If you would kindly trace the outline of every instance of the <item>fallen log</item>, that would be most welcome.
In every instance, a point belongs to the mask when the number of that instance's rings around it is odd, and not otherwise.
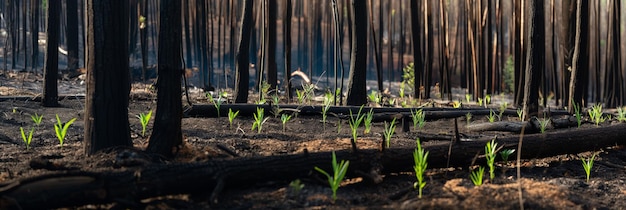
[[[196,104],[187,108],[184,113],[186,117],[218,117],[218,111],[220,116],[227,116],[229,108],[234,112],[239,111],[239,116],[251,116],[257,112],[257,108],[263,108],[265,115],[270,116],[277,112],[298,113],[298,115],[313,116],[321,116],[323,106],[299,105],[272,105],[264,104],[260,105],[254,104],[222,104],[219,109],[211,104]],[[426,107],[427,108],[420,108],[424,111],[426,120],[431,120],[448,118],[463,117],[468,113],[477,116],[489,115],[492,110],[498,112],[497,108],[490,109],[482,108],[460,108],[462,109]],[[370,108],[374,114],[374,120],[379,121],[389,121],[394,118],[398,118],[398,114],[404,117],[410,117],[412,111],[415,112],[419,108],[372,107],[363,107],[362,113],[370,112]],[[341,118],[349,118],[350,113],[357,114],[361,108],[360,106],[331,106],[327,112],[332,114]],[[503,112],[503,116],[517,116],[517,110],[508,109]],[[569,113],[561,110],[552,110],[549,115],[565,115]]]
[[[520,133],[522,129],[525,125],[525,133],[536,133],[540,132],[540,119],[534,117],[527,121],[522,122],[518,121],[499,121],[495,122],[475,123],[465,127],[470,131],[476,132],[487,131],[502,131],[507,132]],[[578,124],[574,116],[563,116],[559,117],[549,118],[550,120],[545,129],[550,130],[558,128],[563,128],[574,127]]]
[[[79,171],[50,174],[18,180],[0,185],[0,209],[36,209],[66,207],[117,202],[138,202],[144,198],[166,195],[213,192],[213,198],[225,187],[249,186],[250,183],[273,180],[281,180],[286,181],[308,176],[315,165],[330,171],[331,154],[327,152],[318,153],[214,160],[204,162],[190,163],[159,164],[127,169],[120,171],[91,172],[87,171]],[[552,156],[562,154],[572,154],[626,144],[625,123],[595,128],[577,129],[539,134],[524,135],[521,157],[526,159]],[[348,176],[368,176],[378,183],[374,174],[412,171],[413,159],[412,155],[414,148],[393,148],[384,150],[360,150],[356,154],[348,150],[337,151],[337,159],[350,160]],[[465,167],[472,163],[475,158],[483,151],[486,140],[460,142],[454,143],[450,155],[450,166]],[[447,167],[448,151],[450,141],[424,143],[423,148],[429,152],[428,165],[432,168]],[[508,148],[517,148],[519,136],[515,135],[497,139],[498,144]]]

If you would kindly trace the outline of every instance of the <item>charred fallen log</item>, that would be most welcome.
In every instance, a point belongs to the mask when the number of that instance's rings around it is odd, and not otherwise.
[[[22,179],[0,185],[0,209],[20,208],[25,209],[34,209],[64,207],[117,202],[138,202],[140,199],[163,195],[213,192],[214,197],[225,187],[245,187],[252,183],[273,180],[288,180],[308,176],[315,165],[330,171],[331,152],[316,153],[262,157],[252,157],[231,159],[211,160],[205,162],[164,164],[151,165],[120,171],[88,172],[84,171],[57,173]],[[528,159],[591,151],[626,143],[625,124],[618,124],[596,128],[577,129],[527,135],[523,136],[522,158]],[[412,155],[414,148],[393,148],[384,150],[361,150],[357,153],[347,150],[337,151],[337,159],[350,160],[349,176],[368,176],[373,182],[379,182],[374,174],[383,173],[411,171],[413,163]],[[428,165],[433,168],[446,167],[449,159],[449,166],[461,167],[469,166],[484,149],[486,140],[457,142],[452,145],[450,157],[448,153],[450,141],[424,143],[423,148],[429,152]],[[505,148],[517,148],[519,136],[514,135],[503,138],[498,138],[497,142]]]

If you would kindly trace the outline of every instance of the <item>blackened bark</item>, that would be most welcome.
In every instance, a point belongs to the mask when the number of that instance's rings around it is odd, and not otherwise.
[[[530,20],[528,24],[528,35],[529,47],[527,57],[527,63],[525,73],[524,102],[524,114],[526,117],[531,116],[536,116],[538,112],[539,102],[539,90],[541,75],[543,68],[543,58],[545,53],[544,36],[545,31],[544,28],[544,8],[543,1],[539,0],[534,0],[529,2],[529,6]]]
[[[277,29],[276,25],[277,13],[277,4],[276,0],[267,0],[267,36],[267,42],[264,43],[267,50],[265,56],[266,60],[264,64],[265,64],[265,70],[267,73],[267,81],[270,86],[270,90],[276,90],[277,86],[277,75],[276,52],[276,45],[277,41],[276,34]]]
[[[422,49],[420,38],[421,34],[420,21],[421,21],[419,12],[420,10],[420,5],[421,1],[415,0],[411,0],[410,4],[411,12],[411,26],[412,34],[414,67],[414,88],[413,86],[414,94],[414,98],[420,98],[420,81],[422,81],[423,70]]]
[[[79,37],[78,30],[78,0],[66,0],[66,5],[67,11],[66,15],[67,25],[66,29],[67,47],[68,56],[67,61],[67,66],[68,70],[74,70],[78,69],[79,63],[79,58],[78,41]]]
[[[568,107],[568,111],[573,114],[573,105],[576,104],[582,107],[586,107],[583,95],[587,95],[583,92],[586,88],[588,78],[589,56],[588,57],[589,49],[588,45],[589,41],[589,33],[585,30],[589,28],[589,1],[578,0],[576,12],[577,13],[577,17],[575,45],[573,59],[572,64],[573,62],[570,79],[569,94],[570,98]]]
[[[250,43],[251,34],[253,23],[252,17],[253,13],[253,6],[254,0],[245,0],[243,8],[241,28],[240,27],[239,35],[238,48],[236,56],[237,64],[236,62],[235,87],[235,103],[247,103],[248,97],[249,83]]]
[[[147,150],[167,157],[171,157],[175,148],[182,144],[182,134],[181,127],[182,113],[181,90],[181,77],[183,72],[182,59],[182,35],[181,0],[160,0],[160,17],[158,54],[157,107],[153,130]]]
[[[44,84],[42,105],[46,107],[51,107],[58,106],[58,91],[57,87],[58,71],[58,51],[60,20],[61,1],[51,1],[48,3],[47,22],[48,20],[46,32],[47,37],[46,48],[46,53],[44,71]]]
[[[128,109],[130,86],[128,51],[128,3],[124,1],[87,0],[85,10],[87,25],[87,44],[86,61],[87,75],[85,115],[85,132],[84,137],[86,154],[92,154],[103,149],[118,146],[132,146],[128,117]]]
[[[354,16],[352,20],[353,31],[351,35],[353,40],[352,45],[352,52],[348,85],[348,88],[346,101],[346,105],[363,105],[367,103],[366,94],[366,79],[367,57],[367,20],[367,8],[367,2],[360,0],[352,0],[352,12]]]
[[[292,8],[292,0],[285,0],[285,8],[283,18],[284,18],[283,23],[284,51],[285,69],[284,78],[285,90],[287,101],[292,99],[290,78],[291,72],[291,30]]]

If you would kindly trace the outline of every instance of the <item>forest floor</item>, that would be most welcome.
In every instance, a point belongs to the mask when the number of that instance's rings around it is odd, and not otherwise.
[[[427,170],[423,197],[419,199],[417,190],[410,190],[416,180],[414,172],[384,174],[384,180],[378,184],[367,183],[360,177],[348,177],[338,189],[336,202],[331,199],[332,192],[318,172],[311,170],[309,177],[300,177],[300,191],[292,183],[296,180],[275,180],[258,183],[245,187],[226,187],[219,195],[217,204],[210,203],[207,197],[187,194],[166,196],[138,201],[134,204],[120,203],[80,206],[81,209],[121,208],[170,209],[519,209],[519,193],[514,164],[500,161],[496,173],[496,178],[480,186],[474,186],[469,178],[470,168],[440,168]],[[89,157],[85,155],[83,147],[84,111],[84,99],[70,97],[60,101],[61,107],[44,109],[38,102],[6,98],[5,96],[35,96],[40,92],[41,75],[0,74],[0,95],[4,97],[0,104],[0,184],[57,171],[78,170],[127,170],[114,166],[123,150],[111,150]],[[233,129],[229,127],[228,118],[195,118],[187,117],[182,120],[182,129],[184,137],[184,149],[171,162],[192,162],[216,159],[234,158],[227,150],[233,151],[240,157],[254,157],[326,151],[350,150],[350,128],[347,122],[340,123],[336,118],[330,117],[325,129],[319,117],[299,116],[287,123],[284,133],[280,119],[271,117],[264,125],[261,134],[251,131],[253,117],[240,117],[235,120]],[[592,152],[522,160],[521,169],[521,185],[524,207],[530,209],[623,209],[626,205],[626,149],[620,146],[602,148],[598,153],[589,183],[585,181],[585,175],[580,158],[592,156]],[[135,83],[130,97],[129,118],[132,139],[135,147],[141,149],[146,148],[148,137],[141,136],[141,125],[136,115],[156,109],[156,95],[147,84]],[[415,134],[454,134],[453,119],[426,121],[424,128],[404,133],[398,127],[390,147],[415,147]],[[358,143],[359,148],[379,149],[384,125],[380,122],[373,124],[371,133],[363,135],[361,127]],[[78,118],[69,129],[64,145],[60,146],[53,129],[56,113],[63,122],[73,118]],[[20,133],[20,127],[27,129],[34,125],[30,117],[35,114],[43,115],[43,122],[35,129],[30,149],[26,149]],[[59,90],[61,94],[84,94],[84,87],[78,79],[60,81]],[[514,135],[506,132],[471,132],[460,126],[459,131],[464,134],[478,136],[501,136]],[[203,92],[195,90],[190,92],[193,103],[204,104],[209,103]],[[482,116],[475,116],[471,123],[488,121]],[[145,135],[151,134],[152,121]],[[583,127],[596,126],[586,122]],[[465,123],[465,116],[458,121]],[[505,120],[516,120],[512,117]]]

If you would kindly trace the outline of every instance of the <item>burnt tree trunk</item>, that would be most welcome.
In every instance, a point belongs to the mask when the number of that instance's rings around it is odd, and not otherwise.
[[[584,90],[586,89],[589,63],[588,48],[589,38],[587,30],[589,26],[589,1],[578,0],[576,12],[576,33],[575,44],[569,88],[569,100],[568,111],[573,114],[573,105],[576,104],[581,107],[585,107],[585,101],[583,96],[585,95]]]
[[[78,42],[79,37],[78,28],[78,0],[66,0],[66,8],[67,10],[66,14],[66,18],[67,24],[65,34],[66,32],[67,44],[67,68],[70,72],[79,68],[79,49]]]
[[[123,1],[86,0],[87,37],[86,68],[87,68],[85,114],[84,118],[85,124],[84,133],[85,150],[88,155],[103,149],[116,146],[132,146],[128,117],[128,110],[130,86],[128,51],[128,3]]]
[[[284,88],[286,95],[287,100],[290,101],[292,97],[291,91],[292,87],[290,79],[291,71],[291,39],[292,41],[291,34],[292,6],[292,0],[285,0],[283,20],[283,26],[284,58],[285,71],[284,76]]]
[[[267,37],[266,36],[267,42],[263,43],[266,44],[266,52],[265,56],[266,60],[264,64],[266,68],[265,72],[267,73],[267,81],[270,86],[270,90],[276,90],[277,86],[277,75],[276,52],[276,45],[277,41],[276,34],[277,28],[276,24],[277,16],[277,0],[266,0],[267,2]],[[276,94],[276,92],[273,93]]]
[[[147,149],[148,151],[169,157],[173,155],[174,149],[182,144],[182,137],[181,124],[182,116],[181,87],[181,77],[184,70],[182,64],[182,35],[181,0],[160,0],[160,22],[159,27],[158,54],[157,107],[153,130]]]
[[[367,57],[367,20],[367,2],[359,0],[352,0],[352,14],[353,12],[352,24],[353,30],[351,35],[353,40],[352,45],[352,54],[350,64],[350,69],[346,102],[346,105],[363,105],[367,103],[366,94],[366,79]]]
[[[420,38],[421,34],[420,21],[421,21],[419,12],[421,5],[421,1],[415,0],[411,0],[410,4],[411,12],[411,26],[412,34],[414,66],[414,86],[412,87],[414,91],[414,98],[420,98],[420,87],[422,79],[423,72],[423,68],[422,51],[421,40]]]
[[[51,107],[58,106],[58,91],[57,87],[58,73],[58,49],[60,25],[60,19],[61,1],[51,1],[48,3],[47,16],[47,24],[46,33],[47,37],[46,48],[46,53],[44,71],[44,84],[42,105],[46,107]]]
[[[235,87],[235,103],[247,103],[248,98],[249,82],[250,44],[250,39],[253,23],[252,17],[253,11],[253,6],[254,0],[245,0],[243,7],[242,20],[241,27],[239,33],[238,47],[236,55],[237,64],[236,62]]]
[[[543,1],[537,0],[533,0],[529,2],[530,20],[528,24],[528,41],[529,47],[527,55],[525,75],[524,98],[523,108],[525,119],[529,116],[535,116],[538,114],[539,102],[539,90],[541,75],[543,69],[544,45],[544,9]]]

